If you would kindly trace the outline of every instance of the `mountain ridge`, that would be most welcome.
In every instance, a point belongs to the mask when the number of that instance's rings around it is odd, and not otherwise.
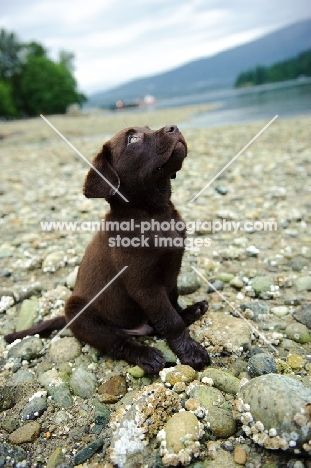
[[[238,74],[258,65],[270,66],[274,63],[290,58],[311,47],[311,18],[304,20],[284,27],[250,42],[228,49],[210,57],[199,58],[167,71],[150,76],[135,79],[103,92],[97,92],[89,97],[88,105],[95,106],[106,106],[119,99],[126,101],[140,99],[147,94],[152,94],[158,98],[163,98],[200,92],[228,87],[232,87]]]

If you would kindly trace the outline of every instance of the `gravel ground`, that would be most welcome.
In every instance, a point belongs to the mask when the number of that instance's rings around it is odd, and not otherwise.
[[[66,298],[71,294],[78,266],[93,233],[85,231],[42,231],[40,221],[98,221],[109,207],[104,200],[86,200],[81,193],[87,165],[41,118],[22,121],[1,123],[0,132],[1,165],[0,206],[1,239],[0,252],[0,362],[0,466],[55,467],[153,467],[174,466],[271,468],[284,467],[297,468],[310,467],[311,441],[311,187],[310,119],[277,120],[224,172],[193,203],[189,202],[268,122],[218,128],[184,130],[190,153],[173,183],[173,200],[188,224],[190,239],[179,278],[180,302],[185,305],[204,299],[209,300],[209,311],[190,328],[192,336],[210,351],[213,366],[199,373],[186,366],[180,366],[164,342],[153,337],[139,338],[163,350],[169,366],[157,376],[150,376],[124,362],[115,361],[76,341],[67,329],[59,340],[49,346],[51,338],[30,337],[7,346],[2,335],[62,313]],[[134,124],[158,128],[169,123],[181,124],[207,106],[156,111],[107,113],[73,116],[54,116],[49,119],[89,160],[98,152],[103,142],[120,129]]]

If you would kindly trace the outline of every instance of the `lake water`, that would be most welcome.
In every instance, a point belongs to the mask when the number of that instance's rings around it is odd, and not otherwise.
[[[194,95],[163,100],[158,102],[156,107],[160,108],[173,107],[177,106],[210,103],[217,103],[217,109],[195,115],[189,122],[180,125],[181,128],[186,128],[209,127],[251,122],[259,120],[263,120],[270,121],[276,114],[281,119],[304,115],[311,116],[311,78],[305,78],[300,80],[295,80],[279,83],[269,84],[240,89],[228,89],[215,91]]]

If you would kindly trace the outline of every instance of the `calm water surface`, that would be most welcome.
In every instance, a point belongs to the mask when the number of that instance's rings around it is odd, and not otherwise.
[[[217,103],[217,109],[195,115],[192,119],[186,123],[180,124],[180,128],[192,128],[209,127],[251,122],[259,120],[271,120],[276,114],[281,119],[291,118],[296,116],[307,115],[311,117],[311,78],[304,78],[306,79],[272,84],[264,85],[236,90],[237,89],[229,89],[216,91],[195,95],[169,99],[161,101],[157,104],[157,108],[173,107],[183,105],[191,105],[201,103]]]

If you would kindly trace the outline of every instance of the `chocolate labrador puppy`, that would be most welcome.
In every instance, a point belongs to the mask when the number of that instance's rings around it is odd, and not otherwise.
[[[178,303],[177,278],[180,268],[184,249],[185,227],[179,214],[170,200],[171,190],[171,180],[181,168],[187,153],[187,145],[177,126],[170,125],[153,132],[149,127],[129,128],[121,131],[105,144],[93,162],[93,166],[87,174],[84,186],[84,195],[89,198],[104,198],[110,203],[110,210],[105,218],[105,226],[112,226],[113,230],[100,230],[87,248],[79,269],[75,288],[65,307],[65,317],[60,317],[42,322],[31,329],[5,336],[7,342],[35,333],[43,334],[62,327],[76,317],[69,326],[74,336],[115,358],[139,365],[148,373],[156,373],[166,365],[162,352],[154,347],[144,346],[136,342],[131,335],[143,335],[153,333],[165,338],[182,363],[201,370],[211,362],[206,350],[190,337],[186,327],[204,314],[207,309],[206,301],[199,302],[183,310]],[[128,267],[92,303],[88,304],[124,267]],[[166,239],[159,247],[159,239]],[[150,229],[146,232],[149,223]]]

